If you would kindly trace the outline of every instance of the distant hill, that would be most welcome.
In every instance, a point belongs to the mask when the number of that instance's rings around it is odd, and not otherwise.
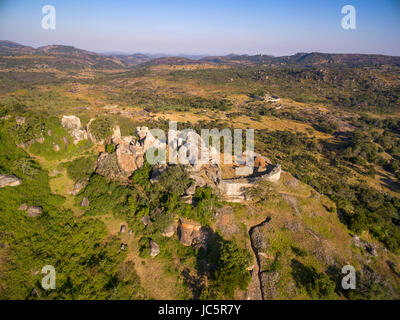
[[[118,59],[124,63],[129,66],[132,66],[144,63],[149,61],[152,60],[149,56],[142,54],[137,54],[125,55],[119,54],[121,55],[110,55],[110,57],[114,57],[114,58]]]
[[[242,55],[232,54],[224,56],[202,56],[190,55],[168,56],[160,57],[160,55],[134,54],[100,54],[76,48],[72,46],[58,45],[50,45],[37,48],[26,46],[10,41],[0,41],[0,66],[11,68],[15,67],[26,68],[33,68],[37,67],[46,68],[55,68],[61,70],[74,70],[93,69],[97,70],[106,69],[119,69],[130,68],[139,65],[182,65],[191,64],[208,63],[227,65],[283,65],[308,67],[306,66],[324,66],[369,67],[378,67],[383,65],[396,66],[400,66],[400,57],[380,55],[360,54],[334,54],[314,52],[310,53],[299,53],[289,56],[274,57],[274,56],[261,54],[257,55]],[[15,56],[20,56],[16,60]]]
[[[119,69],[128,67],[129,64],[115,57],[110,57],[102,55],[70,46],[58,45],[52,45],[36,48],[25,46],[9,41],[0,41],[0,66],[7,67],[14,67],[33,68],[37,67],[46,68],[54,68],[62,70],[101,69]],[[20,58],[15,59],[16,55]]]
[[[187,58],[181,57],[161,57],[163,58],[159,58],[151,60],[146,64],[151,65],[180,65],[195,64],[202,63],[202,61],[200,60],[195,60]]]
[[[238,55],[232,54],[225,56],[215,56],[205,57],[199,61],[210,62],[221,64],[245,64],[258,65],[256,64],[280,65],[284,64],[289,65],[310,66],[327,65],[341,65],[351,67],[356,67],[379,66],[383,65],[400,66],[400,57],[380,55],[360,54],[333,54],[315,52],[311,53],[299,53],[289,56],[274,57],[269,55],[255,55],[251,56],[247,55]]]

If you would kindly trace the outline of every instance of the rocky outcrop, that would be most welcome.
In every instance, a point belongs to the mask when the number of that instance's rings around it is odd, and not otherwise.
[[[7,187],[14,187],[20,185],[22,182],[22,180],[12,175],[0,175],[0,188]]]
[[[166,171],[168,167],[166,164],[157,164],[153,166],[152,171],[150,182],[153,183],[159,182],[159,178],[160,179],[162,173]]]
[[[144,164],[146,152],[153,148],[161,150],[166,149],[166,142],[175,151],[178,163],[187,165],[192,174],[193,183],[185,191],[184,200],[191,204],[197,187],[211,186],[225,194],[227,200],[233,202],[240,202],[246,199],[246,189],[252,186],[262,179],[274,182],[280,180],[281,168],[279,164],[275,166],[270,164],[268,159],[253,152],[249,155],[244,154],[240,157],[235,157],[236,166],[243,166],[248,155],[254,157],[255,170],[249,167],[249,176],[230,179],[222,179],[222,171],[216,160],[217,150],[212,147],[208,147],[199,135],[193,131],[169,131],[168,141],[161,141],[153,136],[150,130],[146,127],[136,127],[136,133],[138,140],[131,136],[121,136],[120,128],[116,126],[113,130],[111,141],[115,146],[115,153],[110,154],[102,153],[99,157],[96,172],[111,179],[116,180],[129,177]],[[158,182],[160,176],[167,168],[167,164],[161,163],[153,166],[151,180],[152,184]],[[205,159],[201,159],[201,153],[204,148],[209,148]],[[90,138],[90,126],[91,120],[88,125],[88,134]]]

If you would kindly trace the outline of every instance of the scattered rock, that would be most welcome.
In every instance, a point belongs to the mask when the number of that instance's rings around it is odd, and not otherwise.
[[[19,208],[19,210],[24,211],[28,209],[28,205],[25,203],[23,204],[21,204]]]
[[[133,234],[133,230],[130,229],[128,232],[128,235],[132,235]]]
[[[60,148],[58,144],[53,144],[53,149],[55,152],[59,152],[60,150]]]
[[[41,136],[35,140],[38,142],[38,143],[43,144],[45,140],[46,139],[42,136]]]
[[[27,215],[30,217],[36,217],[41,215],[43,211],[42,207],[38,206],[29,206],[27,210]]]
[[[152,240],[150,239],[149,243],[150,247],[150,256],[153,257],[157,256],[160,252],[160,248],[158,244]]]
[[[127,244],[121,243],[120,250],[125,250],[127,246]]]
[[[74,189],[73,190],[69,192],[69,194],[74,195],[76,195],[87,186],[89,180],[87,179],[83,179],[85,180],[81,180],[77,181],[74,185]]]
[[[50,128],[47,133],[49,135],[47,136],[52,136],[52,131]]]
[[[6,187],[11,186],[9,187],[14,187],[20,185],[22,182],[22,180],[13,175],[0,175],[0,188]]]
[[[81,202],[81,206],[84,207],[88,207],[89,205],[89,201],[87,197],[84,197]]]
[[[25,117],[17,116],[15,119],[15,120],[18,125],[22,125],[25,124],[25,119],[26,121]]]
[[[151,224],[151,220],[149,216],[145,216],[141,218],[142,223],[146,226],[150,224]]]
[[[287,186],[291,188],[297,188],[299,185],[299,183],[297,179],[293,178],[289,180],[286,183]]]
[[[166,229],[161,232],[162,236],[170,238],[171,237],[174,235],[176,228],[175,222],[174,224],[172,224],[166,228]]]
[[[78,144],[81,141],[86,140],[88,139],[88,135],[86,131],[87,130],[75,129],[71,131],[71,135],[73,138],[74,139],[73,142],[74,145]]]
[[[65,150],[67,150],[69,143],[69,139],[67,137],[63,137],[63,139],[65,146]]]

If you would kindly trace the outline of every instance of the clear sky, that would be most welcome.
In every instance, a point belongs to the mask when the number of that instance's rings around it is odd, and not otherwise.
[[[13,0],[0,0],[0,40],[9,40],[36,47],[51,44],[64,44],[98,52],[134,52],[180,54],[225,54],[234,53],[286,55],[302,52],[377,53],[381,54],[400,55],[400,0],[263,0],[141,0]],[[341,8],[348,3],[356,8],[356,30],[344,30],[341,26],[342,13]],[[56,8],[56,30],[45,30],[41,28],[42,7],[49,4]]]

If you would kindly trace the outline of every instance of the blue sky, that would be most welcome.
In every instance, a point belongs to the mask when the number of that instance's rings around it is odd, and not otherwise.
[[[318,0],[262,0],[201,0],[144,0],[140,1],[130,0],[63,0],[0,0],[0,40],[9,40],[36,47],[51,44],[66,44],[89,50],[100,52],[112,51],[178,54],[223,54],[236,53],[286,55],[302,52],[376,53],[381,54],[400,55],[400,0]],[[357,18],[357,30],[344,30],[341,26],[341,8],[348,3],[356,8]],[[56,9],[56,30],[45,30],[41,28],[42,6],[52,4]]]

